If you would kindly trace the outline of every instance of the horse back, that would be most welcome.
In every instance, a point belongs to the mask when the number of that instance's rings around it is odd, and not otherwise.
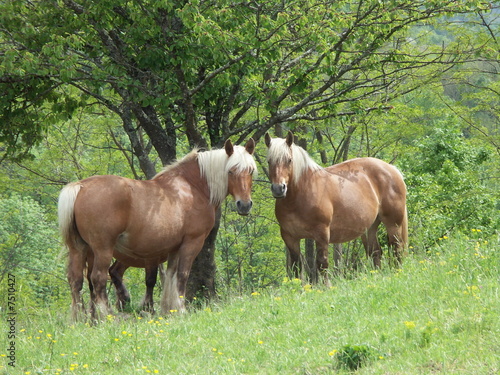
[[[379,159],[370,157],[353,159],[325,168],[325,170],[332,174],[348,179],[352,181],[357,181],[362,176],[366,176],[377,190],[392,190],[398,194],[404,194],[406,191],[406,187],[401,172],[394,166]]]
[[[379,159],[367,157],[368,158],[361,158],[353,159],[325,168],[326,171],[343,179],[350,181],[352,186],[357,189],[360,197],[368,197],[374,194],[378,202],[380,214],[390,214],[392,210],[399,213],[404,212],[406,205],[406,186],[401,172],[394,166]]]

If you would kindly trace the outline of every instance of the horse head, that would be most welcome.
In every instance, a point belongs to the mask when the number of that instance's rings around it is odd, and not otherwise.
[[[289,131],[285,139],[277,138],[271,139],[269,133],[266,133],[265,138],[265,142],[268,149],[267,159],[269,166],[269,175],[271,182],[271,192],[275,198],[282,198],[286,197],[288,186],[293,174],[293,155],[292,148],[294,141],[293,133]]]
[[[251,137],[244,147],[240,146],[233,146],[229,139],[224,143],[224,148],[228,157],[228,161],[226,167],[228,175],[228,193],[234,198],[238,214],[243,215],[248,215],[252,207],[253,203],[251,197],[251,192],[254,172],[256,172],[256,165],[252,156],[255,149],[255,142]]]

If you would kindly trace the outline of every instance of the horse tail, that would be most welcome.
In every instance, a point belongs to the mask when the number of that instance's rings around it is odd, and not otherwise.
[[[58,201],[58,213],[59,229],[64,242],[68,247],[71,245],[77,247],[80,237],[75,224],[74,207],[77,196],[81,188],[81,184],[78,181],[67,185],[61,190]]]

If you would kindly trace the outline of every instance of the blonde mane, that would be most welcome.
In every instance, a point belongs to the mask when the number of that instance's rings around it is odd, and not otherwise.
[[[310,170],[314,171],[324,169],[316,163],[303,148],[294,144],[290,146],[286,143],[286,139],[280,138],[273,138],[268,149],[267,157],[267,161],[272,164],[285,162],[290,159],[292,160],[293,179],[293,183],[297,184],[302,175],[307,171]]]
[[[234,151],[232,155],[228,157],[225,149],[213,150],[201,152],[197,149],[193,150],[182,159],[167,166],[153,178],[156,178],[172,170],[180,165],[195,159],[197,159],[201,175],[206,179],[210,193],[210,203],[216,205],[220,205],[224,200],[228,193],[228,175],[229,171],[234,169],[235,174],[239,174],[246,170],[255,175],[257,170],[255,161],[251,154],[249,154],[243,146],[234,146]]]
[[[239,174],[246,170],[253,174],[257,171],[255,160],[246,150],[243,146],[234,146],[234,153],[228,158],[225,149],[203,152],[198,154],[198,162],[202,176],[206,178],[209,187],[211,204],[220,205],[228,193],[228,174],[230,170],[235,169],[235,173]]]

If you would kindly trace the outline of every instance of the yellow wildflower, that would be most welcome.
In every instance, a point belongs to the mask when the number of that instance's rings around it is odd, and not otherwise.
[[[415,322],[411,321],[405,321],[404,323],[407,329],[414,329],[416,326]]]

